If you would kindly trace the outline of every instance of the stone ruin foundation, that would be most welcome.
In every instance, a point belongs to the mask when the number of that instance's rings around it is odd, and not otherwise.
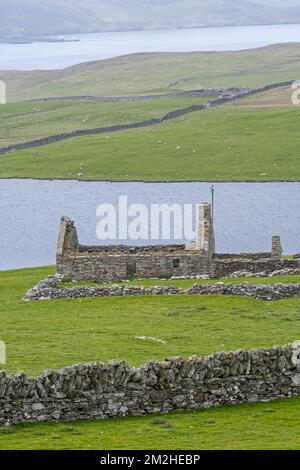
[[[211,278],[227,277],[237,272],[251,273],[272,272],[286,268],[295,269],[300,267],[300,259],[286,260],[282,258],[282,248],[279,235],[272,238],[272,248],[270,252],[262,253],[228,254],[217,254],[215,250],[215,240],[211,204],[199,204],[199,213],[196,242],[178,245],[159,245],[138,247],[134,246],[118,245],[107,246],[103,245],[91,246],[80,245],[75,225],[73,221],[66,217],[61,218],[56,257],[57,273],[76,281],[85,281],[108,282],[125,280],[135,274],[139,279],[180,277],[184,278],[204,276]]]

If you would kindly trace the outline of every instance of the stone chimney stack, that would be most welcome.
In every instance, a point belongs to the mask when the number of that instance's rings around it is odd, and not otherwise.
[[[282,259],[283,251],[282,247],[281,240],[280,236],[273,236],[272,239],[272,258]]]
[[[215,244],[214,231],[212,217],[212,208],[211,204],[206,203],[198,205],[198,219],[196,245],[196,249],[200,251],[200,253],[208,256],[211,258],[215,252]]]
[[[62,217],[60,222],[59,233],[57,248],[57,257],[63,257],[65,252],[77,252],[79,247],[78,238],[76,228],[74,222],[70,219],[66,217]]]

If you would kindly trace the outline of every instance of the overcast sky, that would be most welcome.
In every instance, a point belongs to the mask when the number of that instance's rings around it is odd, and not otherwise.
[[[278,24],[285,24],[300,23],[300,0],[0,0],[0,35],[76,34],[94,32],[166,29],[208,27],[242,25]],[[271,8],[275,6],[283,8]]]
[[[291,6],[299,6],[300,4],[300,0],[252,0],[258,3],[259,3],[272,6],[286,7]]]

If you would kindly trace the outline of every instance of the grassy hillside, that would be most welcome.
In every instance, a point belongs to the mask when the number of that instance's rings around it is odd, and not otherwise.
[[[141,280],[135,279],[111,283],[107,283],[87,282],[67,281],[61,284],[61,288],[86,285],[93,286],[121,285],[132,286],[154,287],[159,285],[168,286],[176,286],[180,288],[188,289],[192,287],[195,283],[203,285],[219,282],[238,284],[242,282],[248,282],[254,284],[274,284],[274,282],[283,283],[300,283],[300,275],[282,275],[273,277],[251,278],[223,278],[217,281],[213,280],[197,280],[197,281],[190,279],[171,279],[167,280],[157,279],[145,279]]]
[[[299,123],[299,108],[291,104],[292,89],[286,87],[243,99],[217,109],[196,112],[156,126],[111,134],[77,138],[45,146],[16,152],[0,157],[0,178],[16,177],[73,179],[79,177],[86,180],[137,181],[300,181],[298,121]],[[300,44],[273,46],[241,52],[168,54],[140,54],[84,64],[58,71],[12,72],[1,72],[0,77],[7,82],[9,104],[0,107],[0,147],[63,132],[126,123],[163,114],[174,109],[205,101],[197,98],[168,98],[139,102],[106,103],[75,101],[43,103],[15,103],[19,100],[51,96],[94,95],[128,95],[171,92],[201,88],[240,86],[257,86],[278,81],[297,78],[300,73]]]
[[[36,103],[11,103],[4,106],[0,106],[0,147],[16,143],[24,142],[51,135],[82,129],[94,128],[113,125],[133,122],[160,116],[170,111],[197,103],[202,103],[206,102],[211,98],[207,97],[205,98],[181,98],[167,99],[169,98],[138,102],[125,102],[107,103],[84,101],[75,101]]]
[[[300,181],[300,163],[299,154],[300,142],[299,127],[300,111],[297,107],[276,109],[222,108],[198,112],[161,124],[146,128],[111,134],[88,137],[80,137],[42,147],[15,152],[0,157],[0,178],[12,177],[55,178],[76,179],[79,173],[83,173],[82,179],[125,181],[269,181],[277,180]],[[81,172],[81,162],[85,166]]]
[[[260,4],[260,0],[142,0],[45,0],[41,1],[36,0],[1,0],[0,35],[20,34],[24,36],[40,34],[58,34],[123,30],[173,28],[230,25],[292,23],[300,19],[300,7],[290,8],[277,8]]]
[[[225,106],[230,108],[237,107],[246,109],[257,108],[271,109],[286,108],[290,108],[296,110],[295,106],[292,101],[292,96],[293,90],[289,87],[284,87],[271,90],[266,92],[253,95],[244,98],[230,103]]]
[[[127,360],[130,365],[140,365],[151,358],[161,360],[167,357],[179,355],[188,356],[193,354],[206,355],[217,351],[282,344],[300,339],[300,303],[298,297],[281,301],[266,302],[248,298],[224,297],[198,297],[184,296],[140,297],[24,302],[20,301],[27,289],[31,288],[35,283],[53,272],[54,268],[43,268],[0,272],[1,289],[0,294],[0,339],[6,342],[8,362],[5,367],[10,373],[21,369],[32,375],[37,375],[45,368],[55,369],[76,363],[84,363],[94,361],[107,361],[113,358]],[[150,336],[165,340],[166,344],[137,340],[134,336]],[[177,281],[178,285],[185,285],[185,281]],[[289,329],[292,321],[294,330]],[[272,282],[279,282],[274,277]],[[292,276],[291,281],[298,280]],[[289,277],[280,280],[288,281]]]
[[[208,354],[216,351],[283,344],[299,339],[300,333],[300,304],[298,298],[279,301],[265,302],[247,298],[193,297],[177,296],[137,298],[121,298],[31,302],[22,302],[21,298],[25,291],[40,279],[53,272],[53,268],[0,272],[0,339],[6,341],[8,362],[5,368],[11,372],[21,369],[30,374],[36,375],[45,368],[57,368],[70,364],[95,360],[106,361],[113,358],[124,359],[134,366],[153,358],[161,360],[167,357],[179,355]],[[298,398],[266,404],[229,407],[205,411],[174,413],[164,417],[163,421],[155,421],[155,417],[116,419],[98,422],[23,425],[10,429],[0,428],[0,449],[44,448],[59,449],[117,448],[177,449],[228,448],[241,449],[265,448],[299,449],[299,432],[300,400]],[[138,340],[134,336],[152,336],[166,340],[166,344]]]
[[[61,70],[24,72],[10,71],[0,71],[0,80],[6,81],[9,101],[18,101],[35,98],[57,96],[84,95],[111,95],[142,94],[172,91],[189,90],[199,88],[243,86],[255,87],[285,80],[296,80],[300,75],[300,44],[286,44],[271,46],[252,50],[233,52],[158,53],[138,54],[77,65]]]

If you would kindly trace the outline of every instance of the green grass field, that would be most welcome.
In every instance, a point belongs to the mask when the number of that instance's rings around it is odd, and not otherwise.
[[[115,285],[138,286],[150,287],[163,285],[166,286],[176,286],[185,289],[191,288],[195,284],[211,284],[216,282],[233,283],[242,283],[247,282],[255,284],[263,284],[286,283],[300,283],[300,275],[278,275],[280,276],[269,277],[247,278],[224,278],[217,280],[210,279],[208,280],[178,279],[137,279],[133,277],[130,279],[125,281],[110,283],[84,282],[71,281],[67,280],[61,284],[60,288],[79,286],[109,286],[113,284]]]
[[[36,377],[44,368],[56,369],[77,363],[118,359],[127,360],[130,365],[137,366],[151,359],[161,360],[173,356],[205,355],[218,351],[286,344],[300,339],[300,298],[268,302],[239,297],[194,297],[188,296],[138,297],[26,302],[21,300],[26,291],[55,270],[52,266],[23,270],[0,272],[0,339],[7,345],[7,364],[3,367],[11,373],[21,370]],[[0,178],[44,178],[127,181],[300,181],[299,132],[300,110],[290,104],[290,88],[251,97],[221,108],[190,114],[162,124],[142,129],[98,136],[77,138],[55,144],[0,156]],[[128,95],[171,92],[201,88],[241,86],[259,86],[284,80],[297,79],[300,73],[300,44],[272,46],[249,51],[217,53],[139,54],[74,66],[65,70],[22,72],[0,72],[0,80],[6,80],[9,104],[0,107],[0,147],[58,133],[130,122],[161,115],[166,112],[205,100],[183,98],[121,103],[74,102],[44,103],[19,103],[23,100],[51,96],[88,95]],[[254,404],[188,412],[178,412],[159,417],[125,418],[88,422],[29,424],[6,428],[0,427],[0,449],[280,449],[300,449],[300,397],[266,404]],[[132,280],[130,284],[170,284],[189,288],[195,281]],[[246,279],[250,282],[300,282],[300,276],[281,276],[272,278]],[[165,343],[140,339],[136,337],[152,337],[163,339]]]
[[[170,111],[196,104],[204,103],[213,97],[203,98],[168,98],[138,102],[109,102],[105,103],[88,101],[76,101],[33,103],[11,103],[0,107],[0,147],[16,143],[25,142],[43,137],[81,129],[87,129],[134,122],[160,116]]]
[[[5,155],[0,157],[0,177],[75,179],[82,173],[81,180],[134,181],[300,181],[300,161],[299,154],[300,142],[299,127],[300,111],[297,107],[274,109],[258,108],[224,107],[194,113],[151,127],[104,135],[81,137],[33,149],[28,149]],[[85,166],[81,172],[81,162]]]
[[[300,303],[298,298],[269,302],[258,301],[250,298],[236,298],[172,296],[160,297],[95,299],[31,302],[21,302],[22,294],[39,280],[54,272],[54,267],[0,272],[0,339],[7,343],[7,362],[5,369],[10,372],[21,370],[36,377],[45,368],[55,369],[68,365],[93,361],[107,361],[113,358],[127,360],[130,365],[139,365],[150,359],[162,360],[167,357],[181,355],[188,356],[192,354],[205,355],[216,351],[284,344],[300,339]],[[300,398],[265,404],[257,404],[194,412],[172,413],[156,424],[155,417],[115,419],[107,421],[28,425],[17,426],[9,430],[0,428],[0,449],[35,449],[39,448],[58,449],[106,449],[142,449],[205,449],[239,449],[268,448],[299,449],[299,434]],[[166,344],[135,339],[136,336],[153,336],[165,340]],[[273,278],[271,282],[277,282],[280,278]],[[287,276],[279,280],[289,281]]]
[[[213,450],[300,450],[299,437],[300,397],[263,404],[254,404],[197,411],[171,413],[158,419],[154,416],[150,416],[138,418],[120,418],[104,421],[49,424],[20,425],[8,430],[0,430],[0,449],[11,450],[19,449],[80,450],[140,450]]]
[[[268,109],[291,108],[296,108],[292,101],[292,97],[293,91],[289,85],[288,87],[282,87],[259,93],[233,101],[226,105],[226,107],[231,108],[237,107],[247,109],[257,109],[261,108]]]
[[[300,73],[300,64],[299,60],[300,43],[268,46],[256,49],[233,52],[154,53],[136,54],[81,64],[61,70],[21,72],[13,71],[0,71],[0,80],[6,81],[9,101],[18,101],[42,97],[80,95],[119,95],[155,93],[217,87],[248,86],[255,87],[286,80],[298,80]]]
[[[291,88],[284,88],[250,97],[220,108],[197,112],[154,126],[104,135],[78,137],[70,140],[0,156],[0,178],[74,179],[120,181],[300,181],[299,139],[298,126],[300,115],[299,108],[291,105]],[[285,44],[238,52],[138,54],[78,65],[62,70],[23,72],[0,72],[0,78],[7,82],[9,104],[0,107],[0,147],[63,132],[126,123],[157,116],[172,110],[208,100],[193,98],[168,98],[139,102],[107,103],[74,101],[43,103],[12,103],[25,99],[52,96],[89,95],[121,95],[159,93],[203,88],[241,86],[258,86],[283,80],[297,79],[300,69],[299,60],[300,44]]]

